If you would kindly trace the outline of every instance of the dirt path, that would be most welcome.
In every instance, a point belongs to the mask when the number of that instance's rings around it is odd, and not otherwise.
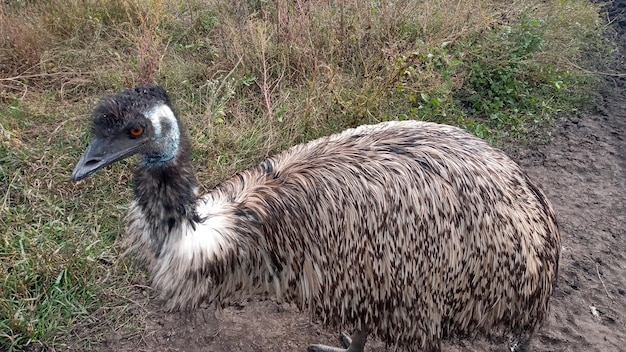
[[[612,86],[602,93],[604,100],[599,112],[578,117],[563,117],[553,131],[553,139],[550,143],[510,152],[536,182],[546,191],[558,214],[563,238],[563,249],[558,286],[552,302],[552,312],[548,321],[533,342],[533,351],[626,351],[626,138],[626,78],[612,80]],[[146,331],[132,336],[123,336],[110,333],[102,345],[92,347],[97,351],[265,351],[305,351],[308,343],[319,342],[335,344],[336,332],[326,330],[290,306],[279,306],[271,302],[249,302],[241,306],[227,308],[215,316],[208,309],[190,315],[164,314],[156,303],[151,303],[142,314],[146,314]],[[444,346],[444,351],[503,351],[504,345],[493,345],[484,340]],[[615,23],[618,33],[616,43],[622,43],[621,60],[614,72],[626,72],[626,18],[622,13],[623,23]],[[626,0],[616,0],[612,6],[613,11],[626,11]],[[367,346],[370,352],[386,351],[382,344],[373,341]]]
[[[621,81],[621,87],[606,93],[606,112],[579,118],[567,118],[560,121],[555,131],[555,138],[550,144],[534,148],[522,154],[519,161],[533,179],[540,183],[553,203],[558,214],[563,238],[563,246],[558,287],[552,302],[552,316],[535,343],[537,351],[626,351],[626,155],[626,141],[623,136],[626,131],[626,83]]]

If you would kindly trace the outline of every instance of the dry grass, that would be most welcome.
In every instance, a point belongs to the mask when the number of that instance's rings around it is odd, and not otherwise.
[[[602,26],[595,8],[584,0],[508,2],[483,0],[389,1],[274,0],[270,1],[178,0],[70,0],[32,1],[17,0],[0,3],[0,257],[0,350],[17,350],[40,344],[62,350],[71,331],[88,331],[93,341],[113,326],[137,327],[137,318],[128,315],[129,307],[144,304],[130,301],[129,287],[144,282],[141,273],[119,260],[118,236],[123,233],[121,221],[129,196],[132,161],[99,171],[97,176],[75,185],[68,180],[71,171],[88,139],[87,114],[100,97],[124,88],[151,81],[164,86],[170,93],[194,142],[194,155],[200,180],[208,187],[280,149],[352,126],[392,119],[424,119],[460,125],[488,139],[496,140],[514,135],[519,138],[560,111],[576,109],[594,81],[575,68],[584,67],[585,47],[603,48],[599,41]]]

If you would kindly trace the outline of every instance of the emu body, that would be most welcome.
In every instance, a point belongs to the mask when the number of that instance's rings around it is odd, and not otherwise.
[[[252,296],[273,297],[294,303],[331,326],[357,330],[360,350],[368,334],[379,337],[391,345],[405,350],[439,350],[441,339],[478,334],[510,333],[528,338],[542,323],[556,279],[560,252],[560,239],[554,213],[543,192],[502,152],[456,127],[416,121],[390,122],[356,128],[290,148],[221,183],[206,195],[200,195],[191,165],[189,143],[163,89],[151,86],[126,90],[100,104],[94,111],[94,139],[71,175],[76,181],[111,163],[137,153],[144,155],[135,173],[134,199],[127,218],[127,246],[145,265],[169,309],[193,309],[204,301],[222,305],[234,299]]]

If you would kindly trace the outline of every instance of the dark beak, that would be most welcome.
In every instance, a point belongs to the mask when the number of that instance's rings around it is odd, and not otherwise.
[[[135,154],[139,151],[141,144],[133,140],[127,140],[123,141],[117,140],[110,140],[94,139],[87,148],[75,167],[71,176],[72,180],[77,181],[86,178],[101,168]]]

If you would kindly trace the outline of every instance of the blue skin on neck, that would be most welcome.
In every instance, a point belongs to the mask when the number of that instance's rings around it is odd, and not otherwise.
[[[144,154],[142,159],[142,163],[149,168],[160,168],[165,166],[175,159],[175,155],[161,154]]]
[[[167,136],[161,141],[155,141],[155,143],[161,147],[159,152],[149,153],[144,154],[142,160],[143,164],[150,168],[156,168],[163,167],[175,160],[178,150],[179,142],[177,137]],[[160,137],[154,137],[157,139]]]
[[[153,143],[156,147],[154,152],[143,154],[142,163],[149,168],[157,168],[166,166],[176,159],[179,146],[179,137],[178,128],[172,128],[169,125],[164,134],[158,134],[153,137]]]

